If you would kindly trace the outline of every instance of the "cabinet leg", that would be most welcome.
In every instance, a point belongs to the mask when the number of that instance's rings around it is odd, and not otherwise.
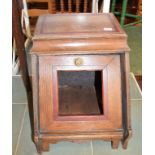
[[[38,154],[40,154],[44,151],[49,151],[49,142],[47,141],[45,141],[39,138],[38,135],[35,135],[34,138],[34,143],[35,143]]]
[[[45,151],[49,151],[49,143],[47,142],[43,142],[42,145],[42,150]]]
[[[42,142],[40,139],[39,142],[35,143],[38,154],[42,154],[43,151],[49,151],[49,143],[47,142]]]
[[[41,145],[39,145],[38,143],[34,145],[36,145],[37,152],[38,154],[42,154],[42,149]]]
[[[113,149],[117,149],[119,145],[120,139],[114,139],[111,141],[111,145]]]
[[[123,139],[122,141],[122,145],[123,149],[127,149],[129,139],[131,138],[132,134],[132,132],[130,130],[128,136]]]

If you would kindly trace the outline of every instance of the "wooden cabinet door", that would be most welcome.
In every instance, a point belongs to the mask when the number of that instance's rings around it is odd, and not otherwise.
[[[39,96],[38,105],[39,121],[38,119],[39,124],[39,128],[41,133],[49,133],[60,132],[77,131],[82,132],[87,131],[91,131],[122,130],[122,109],[121,86],[121,80],[120,59],[120,55],[111,55],[105,54],[107,55],[79,55],[57,56],[50,56],[44,55],[38,57],[39,69],[39,75],[38,79],[39,83],[38,96]],[[91,105],[88,104],[93,104],[89,98],[86,102],[83,109],[89,113],[85,114],[78,113],[78,109],[73,115],[71,111],[67,114],[64,113],[60,114],[60,107],[59,102],[61,101],[60,97],[59,84],[59,76],[58,78],[60,72],[75,72],[83,72],[88,72],[99,71],[101,74],[101,80],[102,102],[103,112],[99,113],[93,113],[93,108],[91,107],[92,110],[87,110]],[[77,103],[75,110],[77,109],[80,103]],[[85,97],[82,93],[80,98]],[[66,105],[69,101],[69,98],[68,101],[64,102]],[[91,93],[87,96],[91,97]],[[72,94],[75,91],[71,91]],[[80,99],[76,95],[77,99]],[[71,97],[74,99],[74,96]],[[66,95],[63,96],[66,97]]]

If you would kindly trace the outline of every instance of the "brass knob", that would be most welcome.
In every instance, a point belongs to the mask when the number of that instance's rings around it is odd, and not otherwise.
[[[83,59],[81,58],[76,58],[74,62],[76,66],[81,66],[83,63]]]

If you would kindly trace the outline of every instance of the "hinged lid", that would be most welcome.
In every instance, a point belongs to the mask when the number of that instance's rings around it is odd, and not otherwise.
[[[75,54],[96,53],[112,51],[128,51],[129,49],[127,45],[127,36],[124,31],[120,28],[119,24],[113,14],[109,13],[92,14],[90,13],[85,14],[56,14],[55,15],[47,14],[39,17],[33,39],[33,44],[32,53],[36,53],[64,54]]]

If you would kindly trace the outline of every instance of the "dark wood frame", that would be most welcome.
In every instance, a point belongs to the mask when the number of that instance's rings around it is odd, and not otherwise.
[[[41,148],[41,150],[47,150],[42,148],[44,146],[41,146],[46,144],[49,143],[55,143],[56,141],[63,140],[71,140],[71,141],[83,139],[83,140],[88,139],[97,139],[112,140],[112,144],[113,148],[117,148],[120,140],[122,139],[124,149],[125,148],[126,148],[129,137],[131,137],[131,130],[129,130],[131,126],[129,122],[129,125],[126,120],[126,118],[130,119],[129,109],[127,109],[126,100],[126,96],[124,99],[124,106],[122,107],[124,111],[126,111],[127,112],[123,113],[123,125],[125,122],[126,126],[126,131],[124,136],[122,136],[123,130],[119,129],[113,130],[114,129],[108,130],[99,130],[88,132],[87,131],[87,136],[86,136],[84,131],[78,132],[80,131],[76,131],[76,135],[75,137],[75,132],[67,132],[64,136],[64,133],[66,132],[57,130],[49,132],[49,130],[47,133],[47,126],[45,127],[45,131],[41,130],[40,127],[40,119],[39,121],[37,116],[36,118],[37,114],[39,116],[41,111],[40,110],[41,106],[38,107],[36,103],[38,103],[39,98],[35,98],[34,100],[35,122],[35,141],[38,146],[38,140],[44,142],[42,145],[38,147],[36,148]],[[33,65],[32,65],[35,72],[34,74],[37,75],[33,82],[35,91],[34,89],[35,94],[33,94],[38,96],[39,84],[38,86],[39,80],[39,59],[43,57],[40,57],[33,55],[32,58]],[[121,77],[126,79],[128,82],[128,77],[125,76],[129,74],[122,72],[121,75]],[[127,57],[129,57],[125,54],[120,54],[120,62],[123,62],[124,60],[123,55]],[[128,84],[126,82],[122,84],[122,88],[123,87]],[[61,120],[62,121],[68,121],[66,120],[69,118]],[[45,69],[42,70],[46,71],[45,70],[49,73],[49,71]],[[126,65],[127,61],[123,66],[125,67]],[[126,92],[122,91],[122,93],[126,94]],[[47,111],[43,113],[49,113]],[[97,118],[92,119],[95,121],[96,119]],[[40,139],[39,137],[41,136],[42,138]],[[56,135],[59,133],[59,136]],[[97,69],[101,69],[99,68],[97,67]],[[48,110],[50,109],[46,107]],[[110,137],[108,136],[110,133]],[[46,58],[45,61],[47,62]],[[43,67],[42,64],[41,67]],[[44,123],[43,127],[45,125]],[[43,58],[44,60],[44,55]],[[47,135],[48,132],[48,137]],[[34,69],[35,67],[35,71]]]
[[[112,148],[117,148],[121,140],[125,150],[127,147],[128,141],[132,134],[131,125],[129,82],[129,49],[127,43],[127,37],[123,30],[119,27],[118,23],[112,14],[108,15],[112,18],[114,18],[114,22],[118,32],[111,33],[95,34],[99,37],[94,37],[91,33],[86,35],[90,37],[86,42],[85,35],[81,37],[74,33],[70,39],[66,34],[51,37],[49,36],[43,36],[39,35],[34,37],[34,44],[32,50],[32,69],[33,73],[34,109],[34,116],[35,132],[34,139],[38,152],[47,151],[49,147],[49,143],[55,143],[62,140],[71,141],[100,139],[111,141]],[[106,122],[108,120],[102,119],[99,116],[89,117],[92,120],[88,120],[88,116],[73,117],[71,118],[67,116],[63,118],[57,117],[57,104],[58,100],[57,98],[58,94],[57,83],[57,70],[96,70],[100,70],[104,68],[107,68],[107,79],[108,90],[103,92],[108,96],[108,104],[111,103],[109,111],[111,124]],[[79,57],[84,60],[81,66],[76,66],[75,61]],[[68,46],[69,43],[79,43],[83,42],[82,46],[76,47],[72,44]],[[56,98],[52,98],[54,94]],[[38,25],[39,28],[42,25]],[[55,110],[52,110],[54,106]]]
[[[86,66],[81,68],[83,69],[80,69],[76,67],[75,68],[72,66],[54,66],[52,70],[53,70],[53,103],[53,116],[54,120],[58,121],[79,121],[86,120],[84,121],[95,120],[106,120],[108,116],[108,105],[106,104],[107,102],[107,97],[104,93],[108,92],[107,91],[107,82],[106,82],[108,77],[107,76],[107,72],[106,68],[104,71],[103,67],[99,66]],[[102,101],[102,105],[104,108],[104,113],[100,115],[80,115],[76,116],[71,115],[63,116],[59,116],[58,111],[59,107],[58,109],[59,104],[58,103],[59,101],[58,96],[59,98],[58,89],[58,77],[56,76],[58,71],[78,71],[76,72],[85,71],[101,71],[102,73],[102,81],[104,78],[104,83],[102,83],[102,94],[103,98]]]

